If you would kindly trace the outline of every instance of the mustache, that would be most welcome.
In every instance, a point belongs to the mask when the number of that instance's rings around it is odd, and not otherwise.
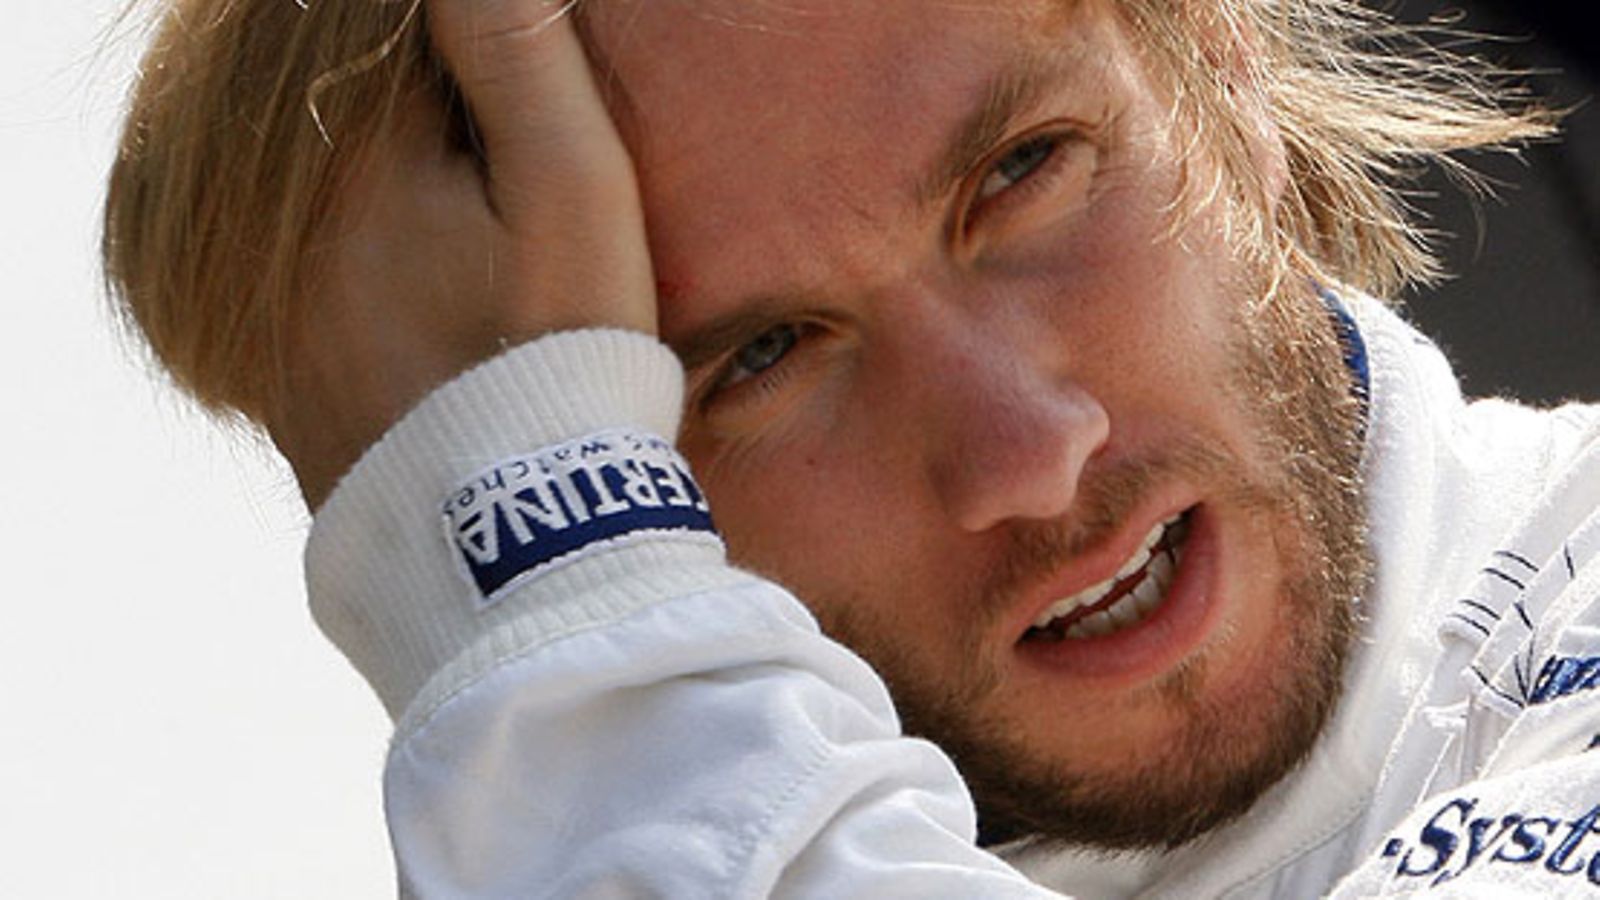
[[[993,621],[1014,609],[1016,597],[1052,577],[1081,556],[1112,538],[1157,486],[1176,479],[1213,486],[1221,485],[1224,493],[1243,505],[1278,507],[1270,492],[1252,486],[1239,472],[1240,462],[1207,444],[1187,441],[1155,456],[1120,462],[1115,467],[1092,474],[1079,488],[1073,510],[1059,519],[1044,521],[1014,521],[1008,524],[1006,547],[981,582],[977,606]]]

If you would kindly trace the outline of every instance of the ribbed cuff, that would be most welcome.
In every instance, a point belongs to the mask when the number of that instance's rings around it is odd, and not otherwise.
[[[546,336],[481,365],[434,392],[375,444],[340,482],[313,522],[304,561],[313,618],[365,677],[396,720],[427,684],[435,699],[498,658],[535,643],[615,619],[658,600],[729,580],[719,541],[707,534],[661,535],[591,554],[522,585],[487,610],[459,569],[441,519],[441,504],[465,479],[506,458],[600,430],[624,427],[673,438],[679,421],[683,387],[677,358],[651,337],[626,331],[577,331]]]

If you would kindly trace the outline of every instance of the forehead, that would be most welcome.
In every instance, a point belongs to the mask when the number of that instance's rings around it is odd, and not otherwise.
[[[852,265],[879,266],[898,251],[890,246],[918,178],[935,165],[960,120],[982,104],[996,77],[1027,59],[1071,54],[1077,29],[1068,25],[1076,3],[1060,0],[594,0],[586,7],[590,40],[621,108],[619,115],[638,168],[658,274],[670,285],[699,291],[735,283],[759,291],[762,281],[782,277],[805,280]]]
[[[893,97],[934,77],[972,74],[1014,52],[1045,42],[1048,33],[1062,29],[1073,0],[783,0],[594,0],[584,8],[590,36],[626,88],[655,102],[639,104],[648,119],[649,110],[665,105],[680,113],[701,98],[735,102],[735,110],[750,112],[756,108],[738,100],[790,91],[837,93],[874,84],[881,96]]]

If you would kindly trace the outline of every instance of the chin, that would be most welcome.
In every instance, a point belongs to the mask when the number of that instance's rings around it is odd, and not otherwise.
[[[982,841],[989,845],[1024,839],[1114,851],[1175,848],[1244,814],[1265,791],[1291,773],[1311,751],[1337,703],[1353,622],[1353,606],[1349,602],[1312,605],[1328,596],[1304,596],[1299,584],[1277,606],[1282,612],[1261,646],[1244,653],[1232,634],[1222,633],[1169,671],[1116,702],[1107,699],[1074,730],[1064,721],[1040,734],[1018,715],[970,716],[961,724],[908,719],[908,726],[941,744],[953,757],[972,790],[979,810]]]

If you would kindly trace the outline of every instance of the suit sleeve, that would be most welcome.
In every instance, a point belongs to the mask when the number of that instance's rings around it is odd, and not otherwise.
[[[883,683],[859,658],[822,635],[807,610],[783,589],[730,567],[689,469],[661,436],[675,433],[681,375],[671,354],[647,338],[610,331],[551,336],[512,351],[439,389],[367,454],[318,513],[307,552],[308,582],[318,623],[367,678],[398,723],[384,773],[386,808],[403,895],[421,897],[1054,897],[976,846],[973,804],[950,761],[932,744],[903,737]]]

